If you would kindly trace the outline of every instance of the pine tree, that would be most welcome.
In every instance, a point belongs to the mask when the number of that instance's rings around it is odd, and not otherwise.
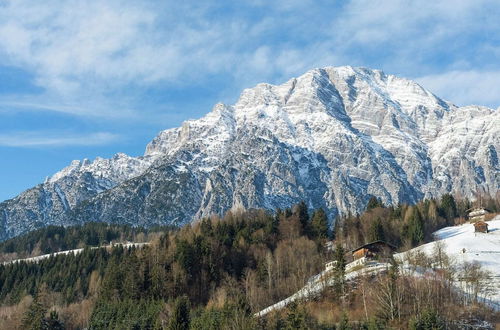
[[[269,234],[277,234],[279,231],[280,218],[283,214],[282,210],[278,208],[275,213],[275,215],[266,223],[265,232]]]
[[[47,321],[47,329],[54,330],[61,330],[65,329],[63,322],[59,320],[59,316],[57,312],[53,310],[50,313],[49,319]]]
[[[342,315],[342,318],[338,325],[337,329],[342,330],[350,330],[353,328],[349,325],[349,321],[347,313],[344,311]]]
[[[337,296],[343,296],[345,287],[345,269],[346,267],[345,252],[344,248],[339,244],[337,244],[334,254],[334,259],[335,263],[334,270],[334,291]]]
[[[207,236],[212,236],[213,230],[211,220],[208,218],[204,218],[206,219],[202,219],[200,223],[200,228],[202,235]]]
[[[47,323],[45,319],[46,308],[45,308],[37,295],[35,295],[34,299],[25,314],[23,320],[22,324],[24,329],[36,330],[47,329]]]
[[[367,204],[366,209],[367,211],[378,207],[382,207],[384,206],[381,200],[378,198],[374,196],[371,196]]]
[[[308,329],[306,322],[306,317],[305,312],[303,309],[299,309],[297,304],[298,303],[294,302],[289,306],[288,310],[286,324],[285,329],[293,330],[298,329],[303,330]]]
[[[441,216],[442,216],[449,221],[453,220],[454,218],[458,216],[456,203],[454,197],[450,194],[444,194],[441,198],[440,208],[440,212]]]
[[[409,328],[413,330],[428,330],[426,329],[438,330],[445,329],[446,327],[444,322],[437,312],[433,309],[425,309],[421,315],[411,318],[409,324]]]
[[[424,229],[424,225],[421,214],[416,207],[413,207],[411,211],[412,213],[409,219],[408,224],[408,238],[412,246],[416,246],[424,241],[425,235]]]
[[[304,233],[308,233],[309,227],[309,217],[308,210],[307,206],[303,200],[299,204],[295,205],[294,210],[294,214],[297,215],[302,226],[302,229]]]
[[[323,239],[328,237],[328,219],[326,215],[326,214],[322,208],[320,208],[315,211],[312,216],[311,223],[311,229],[312,235],[316,238]]]
[[[173,312],[170,321],[168,329],[171,330],[185,330],[189,329],[190,325],[190,313],[189,300],[184,296],[176,299],[174,303]]]
[[[370,227],[369,234],[369,241],[372,242],[378,241],[380,240],[385,241],[385,236],[381,218],[377,218],[371,225]]]

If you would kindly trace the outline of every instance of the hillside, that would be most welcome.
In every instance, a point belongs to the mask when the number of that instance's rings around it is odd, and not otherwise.
[[[488,284],[488,292],[483,295],[495,308],[500,310],[500,216],[496,216],[493,220],[487,222],[489,226],[489,233],[474,233],[474,225],[467,223],[462,225],[443,228],[435,232],[436,241],[425,244],[400,255],[396,256],[404,260],[406,254],[421,251],[429,255],[433,254],[436,247],[436,242],[440,242],[444,244],[444,252],[458,265],[462,265],[466,263],[476,262],[480,264],[486,271],[490,272]]]
[[[434,232],[435,241],[424,244],[404,252],[395,254],[394,258],[401,263],[400,270],[404,273],[417,277],[424,276],[431,269],[416,268],[407,259],[423,251],[429,257],[435,254],[436,244],[443,244],[444,252],[452,260],[453,266],[458,269],[467,263],[479,263],[484,270],[489,272],[486,289],[480,296],[487,304],[500,311],[500,215],[492,220],[488,222],[490,232],[486,234],[482,233],[475,233],[473,225],[468,223],[463,225],[446,227]],[[334,286],[335,282],[334,275],[331,268],[327,268],[320,273],[310,278],[306,285],[289,297],[263,309],[254,315],[260,317],[281,310],[293,303],[315,299],[330,287]],[[361,268],[358,260],[346,265],[346,280],[354,281],[361,277],[386,272],[391,266],[389,262],[372,260],[368,262]],[[463,284],[455,278],[455,285],[461,292]]]
[[[370,260],[364,268],[357,264],[349,264],[342,270],[335,265],[346,265],[355,236],[361,239],[363,244],[371,241],[374,234],[392,237],[397,234],[402,237],[397,249],[420,245],[428,235],[448,222],[438,214],[449,214],[450,206],[455,204],[451,197],[421,202],[413,206],[386,207],[375,204],[358,218],[357,232],[348,228],[348,217],[339,222],[338,233],[329,232],[326,213],[319,209],[310,214],[304,202],[273,214],[262,210],[228,213],[222,218],[213,217],[160,235],[152,235],[148,244],[132,244],[101,248],[87,248],[0,264],[0,329],[18,328],[27,322],[58,322],[70,329],[101,329],[169,328],[183,323],[185,329],[269,329],[305,326],[312,329],[337,326],[345,314],[356,326],[366,326],[376,321],[385,326],[406,328],[414,316],[420,317],[429,313],[450,324],[460,319],[462,314],[473,313],[482,321],[494,322],[497,315],[490,308],[493,295],[488,296],[485,306],[483,296],[464,298],[463,292],[457,289],[453,275],[462,278],[465,273],[457,264],[443,262],[443,266],[439,271],[435,269],[436,256],[423,257],[416,252],[432,245],[423,245],[404,254],[405,264],[396,267],[388,260]],[[447,227],[439,232],[452,232],[450,239],[468,242],[470,233],[462,227]],[[420,241],[413,242],[412,222],[421,228]],[[496,242],[499,218],[493,221],[492,241]],[[337,236],[332,249],[324,248],[331,234]],[[397,307],[386,308],[388,298],[398,301]],[[495,247],[481,246],[481,251],[496,252]],[[325,262],[341,261],[325,270]],[[380,216],[384,216],[386,227],[380,227]],[[432,220],[434,212],[432,205],[437,207],[437,219]],[[86,230],[72,229],[76,233]],[[31,234],[25,237],[39,237]]]
[[[125,225],[98,223],[89,222],[81,226],[66,227],[58,226],[50,226],[39,229],[6,241],[0,242],[0,263],[18,259],[32,258],[70,250],[80,250],[86,247],[94,247],[108,245],[112,243],[141,242],[151,240],[152,238],[172,229],[168,227],[155,227],[146,229],[139,227],[133,227]]]

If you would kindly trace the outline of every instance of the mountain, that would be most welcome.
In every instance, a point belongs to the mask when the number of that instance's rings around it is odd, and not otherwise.
[[[144,156],[135,158],[120,154],[110,159],[76,161],[43,183],[0,205],[0,239],[4,239],[50,224],[66,225],[95,221],[102,221],[146,226],[154,224],[183,224],[211,214],[244,208],[285,208],[303,199],[310,208],[323,207],[331,217],[341,213],[362,211],[371,195],[380,198],[385,204],[412,203],[426,197],[436,197],[446,193],[470,197],[479,192],[494,194],[500,189],[500,167],[498,157],[500,142],[500,111],[479,106],[460,107],[439,98],[412,81],[366,68],[328,67],[310,71],[281,85],[260,84],[244,91],[234,105],[217,104],[203,119],[185,121],[181,127],[163,131],[147,145]]]

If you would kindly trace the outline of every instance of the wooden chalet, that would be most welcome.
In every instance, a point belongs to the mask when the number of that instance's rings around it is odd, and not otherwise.
[[[482,221],[478,221],[473,224],[474,226],[475,232],[486,233],[488,233],[488,224],[486,222]]]
[[[379,241],[372,242],[359,247],[351,251],[353,259],[356,260],[364,257],[368,258],[387,257],[391,256],[396,249],[397,248],[393,245],[384,241],[379,240]]]
[[[468,214],[468,218],[470,222],[485,221],[485,216],[490,212],[489,210],[485,208],[480,207],[478,208],[474,208],[467,210]]]

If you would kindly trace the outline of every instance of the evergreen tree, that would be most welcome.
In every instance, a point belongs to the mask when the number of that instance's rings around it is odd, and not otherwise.
[[[370,227],[369,236],[369,241],[372,242],[380,240],[385,241],[385,236],[381,218],[377,218],[371,225]]]
[[[334,257],[335,265],[333,270],[334,272],[334,291],[337,296],[343,296],[344,292],[345,280],[345,272],[346,264],[345,255],[345,251],[341,245],[338,243],[334,252]]]
[[[421,214],[416,207],[413,207],[411,212],[412,212],[408,222],[408,238],[412,246],[416,246],[424,241],[425,236],[424,229],[424,225]]]
[[[444,194],[441,198],[440,208],[440,212],[441,216],[442,216],[449,221],[453,220],[454,218],[458,216],[456,203],[454,197],[450,194]]]
[[[47,329],[54,330],[61,330],[65,329],[63,322],[59,320],[59,316],[57,312],[53,310],[50,313],[49,319],[45,322],[47,322]]]
[[[371,196],[367,204],[366,209],[368,211],[375,208],[379,207],[383,207],[384,206],[381,200],[378,198],[374,196]]]
[[[294,207],[294,214],[296,214],[297,215],[302,226],[303,232],[307,234],[309,227],[309,219],[308,210],[307,206],[304,201],[302,201]]]
[[[326,214],[322,208],[320,208],[315,211],[312,216],[311,223],[311,229],[312,235],[316,238],[323,239],[328,237],[328,219]]]
[[[208,218],[206,218],[201,220],[200,227],[201,233],[206,236],[211,236],[212,234],[212,229],[213,231],[211,220]]]
[[[387,329],[387,326],[384,321],[376,317],[371,317],[364,325],[363,323],[362,329],[371,330],[383,330]]]
[[[189,300],[184,296],[176,299],[174,303],[173,311],[168,328],[171,330],[188,330],[190,326],[190,317],[189,312],[190,314]]]
[[[266,233],[271,234],[277,234],[279,231],[280,217],[283,215],[283,211],[282,210],[278,208],[276,211],[274,216],[267,222],[265,230],[266,230]]]
[[[420,315],[412,318],[409,323],[409,328],[412,330],[440,330],[446,328],[445,323],[439,315],[436,310],[432,309],[425,309]]]
[[[297,329],[304,330],[308,329],[306,322],[306,317],[305,312],[303,309],[299,309],[297,304],[298,303],[294,302],[289,306],[288,310],[285,329],[289,330],[293,330]]]
[[[24,316],[22,324],[24,329],[36,330],[47,329],[47,323],[45,319],[46,308],[44,307],[37,294],[32,302],[29,307]]]
[[[349,321],[347,313],[344,311],[342,315],[341,321],[339,323],[337,329],[342,330],[350,330],[353,328],[349,325]]]

